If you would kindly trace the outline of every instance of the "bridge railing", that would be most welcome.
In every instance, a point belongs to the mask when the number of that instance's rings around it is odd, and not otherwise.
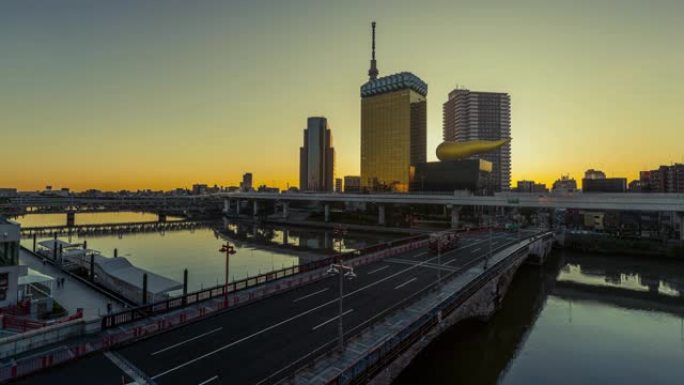
[[[215,298],[223,297],[231,293],[256,287],[281,279],[327,267],[333,263],[369,255],[387,249],[410,244],[419,241],[426,240],[429,235],[420,235],[374,245],[366,248],[329,257],[324,259],[269,272],[201,290],[149,304],[136,307],[102,316],[102,329],[108,329],[155,315],[165,313],[197,303]]]
[[[464,289],[453,294],[440,304],[424,315],[409,325],[399,333],[372,350],[362,359],[352,364],[343,370],[334,378],[327,383],[329,385],[346,384],[363,384],[372,378],[395,359],[413,345],[418,342],[438,324],[440,320],[447,317],[487,284],[491,279],[505,270],[512,262],[511,258],[507,257],[492,265],[487,271],[468,284]],[[527,250],[530,244],[524,244],[513,250],[510,256],[518,256]],[[464,271],[481,262],[480,258],[456,272],[449,273],[449,277]],[[547,233],[538,238],[545,239],[554,235]],[[511,246],[503,246],[500,250]]]
[[[261,381],[258,385],[277,384],[283,383],[292,378],[300,368],[307,364],[312,365],[321,356],[334,350],[334,347],[338,345],[338,340],[332,340],[296,360],[289,365],[272,374],[267,378]],[[408,296],[401,301],[385,309],[363,322],[353,327],[346,330],[344,334],[346,339],[354,336],[398,310],[405,307],[431,292],[434,288],[434,284],[417,291]],[[482,259],[475,259],[460,268],[456,271],[449,272],[444,279],[446,280],[462,273],[482,262]],[[511,246],[510,244],[497,247],[494,251],[494,253]],[[487,231],[486,228],[471,230],[471,232]],[[342,384],[347,382],[336,382],[333,380],[330,384]],[[490,271],[495,271],[493,266]]]

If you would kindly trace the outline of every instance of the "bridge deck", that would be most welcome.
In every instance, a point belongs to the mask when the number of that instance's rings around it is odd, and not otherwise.
[[[336,338],[337,332],[338,296],[337,277],[331,277],[232,311],[152,337],[117,350],[128,363],[159,384],[211,383],[256,384]],[[441,256],[442,267],[436,264],[437,259],[425,249],[417,250],[394,256],[395,261],[386,260],[369,264],[356,270],[357,279],[345,281],[344,316],[345,330],[351,330],[420,290],[434,286],[439,268],[447,272],[481,258],[488,253],[488,234],[480,234],[465,238],[462,246]],[[84,366],[76,362],[17,382],[21,384],[47,384],[68,371],[75,383],[120,384],[121,376],[105,375],[98,370],[98,365]],[[495,251],[517,241],[515,234],[496,233],[492,238]]]

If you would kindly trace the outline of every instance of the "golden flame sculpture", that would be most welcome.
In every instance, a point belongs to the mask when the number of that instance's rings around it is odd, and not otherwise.
[[[443,142],[437,147],[436,152],[437,157],[440,161],[455,160],[466,158],[473,155],[483,153],[494,151],[510,141],[510,139],[502,139],[493,141],[477,140],[465,142]]]

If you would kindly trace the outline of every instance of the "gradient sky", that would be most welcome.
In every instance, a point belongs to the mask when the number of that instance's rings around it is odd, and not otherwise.
[[[449,91],[458,85],[474,90],[509,92],[512,99],[512,158],[513,181],[525,178],[550,183],[565,172],[579,179],[586,168],[601,168],[611,176],[637,177],[638,171],[684,160],[684,49],[684,2],[676,0],[510,1],[401,1],[249,0],[241,1],[115,0],[61,1],[5,0],[0,3],[0,135],[2,147],[0,186],[36,190],[46,185],[104,189],[173,188],[199,183],[236,185],[245,171],[253,171],[256,184],[297,185],[299,149],[307,116],[320,115],[328,117],[337,153],[336,176],[359,174],[360,85],[366,81],[370,52],[370,20],[378,21],[378,65],[381,75],[411,70],[428,83],[428,159],[435,159],[434,150],[441,140],[442,106]]]

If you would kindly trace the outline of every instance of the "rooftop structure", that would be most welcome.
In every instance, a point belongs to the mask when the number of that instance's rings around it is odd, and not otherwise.
[[[361,86],[361,96],[363,97],[377,95],[405,89],[411,89],[420,95],[425,97],[427,94],[428,88],[427,84],[417,76],[409,72],[401,72],[376,79],[370,80]]]

